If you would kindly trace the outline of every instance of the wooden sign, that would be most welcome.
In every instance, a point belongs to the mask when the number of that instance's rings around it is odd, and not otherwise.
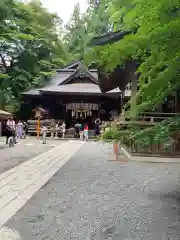
[[[98,110],[99,107],[98,104],[86,103],[69,103],[67,104],[66,105],[66,110],[71,110],[76,111],[74,110],[85,111]]]

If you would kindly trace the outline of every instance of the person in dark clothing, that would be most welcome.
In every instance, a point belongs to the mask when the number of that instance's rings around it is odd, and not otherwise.
[[[75,138],[79,138],[79,123],[78,122],[74,125],[75,129]]]
[[[100,135],[100,123],[101,123],[100,119],[96,119],[95,124],[95,135],[98,136]]]
[[[27,138],[28,130],[28,123],[27,122],[23,122],[23,138],[26,139]]]

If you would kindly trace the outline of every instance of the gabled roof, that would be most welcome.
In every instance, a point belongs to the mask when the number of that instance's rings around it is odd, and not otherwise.
[[[23,93],[23,95],[32,95],[36,96],[41,95],[44,93],[56,92],[64,94],[65,93],[70,93],[97,94],[102,94],[98,82],[98,73],[96,69],[86,70],[80,67],[81,62],[80,61],[76,61],[70,65],[66,66],[66,68],[58,69],[55,74],[45,87],[34,89],[32,89],[28,91]],[[78,83],[74,82],[74,79],[79,78],[80,78],[83,77],[90,79],[90,83]],[[122,92],[118,89],[114,90],[106,93],[111,94],[118,93]],[[75,66],[76,64],[76,69],[70,68]]]

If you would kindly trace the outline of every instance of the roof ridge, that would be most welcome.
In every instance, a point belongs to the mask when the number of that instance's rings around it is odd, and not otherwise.
[[[65,79],[64,78],[64,82],[63,80],[59,85],[64,85],[68,83],[70,80],[71,82],[72,77],[73,77],[79,72],[79,68],[77,68],[72,74]]]
[[[80,60],[76,60],[71,63],[63,67],[62,69],[69,69],[69,68],[74,66],[75,65],[80,63]]]
[[[73,72],[77,70],[75,69],[71,69],[65,68],[63,69],[58,69],[56,70],[57,74],[59,72]]]

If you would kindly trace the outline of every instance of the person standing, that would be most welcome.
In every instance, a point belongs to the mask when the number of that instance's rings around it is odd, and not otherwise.
[[[63,140],[65,138],[66,126],[65,122],[63,120],[62,124],[61,128],[62,126],[62,134]]]
[[[84,129],[84,136],[86,142],[88,139],[88,124],[85,124]]]
[[[56,123],[55,134],[55,138],[58,139],[58,134],[60,129],[59,125],[61,124],[58,122]]]
[[[74,127],[75,129],[75,137],[76,139],[79,138],[79,123],[77,122]]]
[[[80,140],[83,140],[84,127],[82,123],[80,123],[79,126],[79,130]]]
[[[97,138],[100,134],[100,123],[101,123],[100,119],[96,119],[95,122],[95,134]]]
[[[16,131],[17,139],[22,139],[23,133],[23,122],[22,124],[21,120],[19,120],[16,126]]]
[[[23,123],[23,138],[26,139],[27,138],[28,130],[28,124],[25,120]]]
[[[46,144],[46,140],[47,132],[48,128],[47,130],[46,124],[44,124],[41,130],[42,138],[42,143],[45,144]]]
[[[8,141],[9,137],[13,136],[14,143],[16,143],[15,135],[15,131],[16,125],[14,119],[11,117],[10,117],[6,124],[6,144],[8,144]]]
[[[51,138],[52,140],[54,137],[54,136],[56,128],[56,124],[54,120],[55,119],[52,119],[50,124]]]

